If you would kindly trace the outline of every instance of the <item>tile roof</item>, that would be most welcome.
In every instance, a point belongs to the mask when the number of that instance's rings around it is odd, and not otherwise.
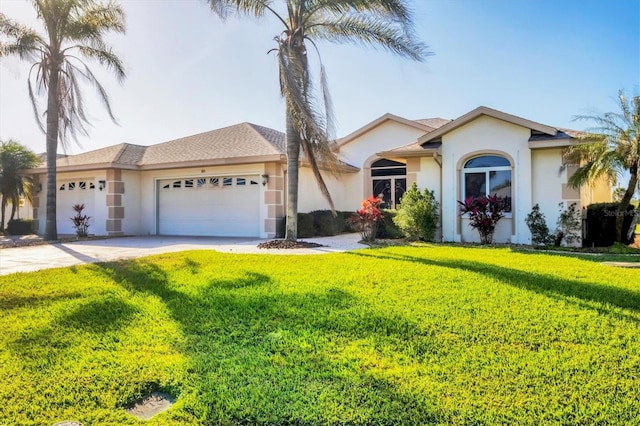
[[[205,160],[251,157],[267,155],[285,155],[284,144],[285,138],[284,134],[278,131],[249,123],[242,123],[236,125],[174,140],[156,145],[149,146],[138,164],[142,166],[159,164]]]
[[[57,167],[88,165],[95,164],[114,163],[126,165],[135,165],[137,159],[141,158],[141,154],[145,147],[123,143],[88,152],[75,155],[68,155],[57,159]]]
[[[145,146],[123,143],[75,155],[58,155],[57,167],[75,167],[97,165],[109,165],[134,168],[142,166],[150,166],[174,163],[275,155],[282,155],[286,154],[285,145],[285,135],[279,131],[249,123],[239,124],[150,146]],[[42,162],[38,169],[46,168],[46,162]]]

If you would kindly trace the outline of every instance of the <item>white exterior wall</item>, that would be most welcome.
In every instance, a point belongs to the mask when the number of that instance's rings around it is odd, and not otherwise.
[[[468,226],[468,220],[460,219],[457,201],[462,199],[461,189],[462,169],[467,159],[484,154],[506,156],[512,163],[513,216],[502,218],[493,237],[495,242],[528,243],[531,236],[523,218],[531,211],[531,152],[528,146],[528,140],[530,136],[530,129],[487,116],[482,116],[444,135],[442,139],[442,159],[443,163],[442,176],[442,193],[446,194],[442,203],[442,215],[443,237],[444,241],[467,242],[479,242],[478,232]]]
[[[435,198],[439,205],[440,224],[435,236],[437,242],[438,241],[442,240],[442,208],[443,204],[442,183],[442,170],[440,166],[433,157],[424,157],[420,159],[420,170],[417,174],[416,179],[416,183],[421,192],[427,189],[434,192]]]
[[[142,232],[141,224],[143,216],[141,214],[142,209],[141,207],[142,197],[141,174],[137,171],[132,171],[122,170],[121,178],[124,183],[124,194],[122,194],[122,205],[124,208],[124,218],[122,221],[122,232],[126,235],[140,235]]]
[[[532,171],[532,207],[536,204],[540,205],[540,210],[545,216],[547,225],[553,233],[557,220],[559,216],[559,208],[558,204],[563,201],[562,192],[562,183],[567,183],[567,171],[559,172],[562,165],[561,149],[555,149],[533,150],[532,155],[533,168]]]
[[[189,177],[205,177],[215,176],[219,177],[243,175],[261,175],[265,173],[265,167],[263,163],[242,165],[188,168],[173,169],[167,170],[152,170],[140,172],[140,214],[139,235],[157,235],[157,230],[157,181],[163,179],[177,179]],[[260,209],[260,237],[265,238],[269,238],[264,223],[268,215],[267,207],[264,201],[264,195],[265,187],[260,184],[260,189],[261,193],[260,198],[261,202]],[[125,210],[125,217],[129,214]],[[177,210],[181,206],[175,206]],[[247,201],[254,202],[252,199]]]
[[[298,206],[298,211],[302,213],[306,213],[317,210],[326,210],[330,209],[329,203],[322,194],[316,182],[315,177],[312,171],[309,167],[303,167],[299,169],[299,183]],[[348,207],[349,193],[346,189],[349,179],[353,174],[344,173],[335,177],[327,173],[323,173],[323,177],[333,201],[336,210],[352,210],[352,208]]]

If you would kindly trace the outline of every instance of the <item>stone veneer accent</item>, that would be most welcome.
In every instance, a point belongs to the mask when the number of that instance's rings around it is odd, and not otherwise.
[[[123,205],[122,207],[122,195],[125,189],[122,179],[122,172],[118,169],[107,169],[106,196],[106,205],[108,208],[108,217],[106,221],[106,230],[108,236],[120,236],[124,235],[122,228],[122,221],[125,217],[125,210]]]
[[[267,217],[265,220],[265,230],[268,238],[273,238],[277,235],[278,225],[284,215],[284,179],[282,167],[279,163],[267,163],[265,166],[265,173],[270,177],[264,191],[264,202],[267,207]]]

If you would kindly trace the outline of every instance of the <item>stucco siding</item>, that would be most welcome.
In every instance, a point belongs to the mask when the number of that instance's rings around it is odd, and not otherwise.
[[[562,189],[567,180],[566,171],[560,172],[562,164],[562,158],[561,149],[534,150],[532,156],[533,164],[531,184],[532,188],[532,207],[536,204],[540,205],[540,210],[545,216],[547,224],[552,231],[555,229],[556,223],[559,216],[559,203],[563,202]]]
[[[329,203],[321,193],[311,169],[307,167],[304,167],[299,169],[299,184],[298,207],[298,212],[308,212],[316,210],[323,210],[330,209]],[[333,201],[336,209],[341,210],[345,209],[352,210],[352,208],[347,206],[351,204],[349,199],[350,193],[346,188],[348,179],[351,178],[351,174],[345,173],[338,175],[334,177],[327,173],[323,173],[323,177]]]
[[[424,135],[424,131],[393,121],[389,120],[346,144],[340,148],[340,156],[342,160],[357,167],[362,168],[365,161],[378,152],[390,150],[415,142],[420,136]]]
[[[122,220],[122,232],[126,235],[139,235],[142,233],[141,228],[141,222],[143,217],[141,214],[141,195],[142,191],[141,182],[141,174],[137,171],[122,171],[122,180],[124,183],[124,194],[122,194],[122,207],[124,207],[124,217]]]

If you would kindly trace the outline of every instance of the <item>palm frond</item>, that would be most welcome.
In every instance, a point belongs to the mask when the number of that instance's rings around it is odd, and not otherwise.
[[[84,57],[96,60],[103,66],[114,73],[119,83],[122,83],[126,77],[126,74],[122,60],[109,48],[101,49],[97,49],[93,47],[85,46],[77,46],[77,48]]]
[[[379,19],[371,15],[359,15],[353,14],[339,17],[334,20],[327,19],[326,15],[322,19],[309,25],[307,31],[310,37],[336,43],[358,43],[365,46],[386,50],[407,58],[418,61],[423,61],[432,54],[425,44],[415,39],[412,34],[408,33],[400,26],[391,21]]]
[[[0,40],[0,58],[6,56],[13,55],[17,55],[22,59],[34,60],[41,51],[44,41],[36,31],[26,26],[20,24],[10,19],[4,14],[0,12],[0,33],[11,41],[6,41]]]
[[[126,20],[125,15],[120,5],[113,2],[105,4],[100,3],[92,4],[81,10],[79,15],[74,17],[67,25],[66,30],[70,40],[91,44],[93,48],[100,50],[104,49],[104,42],[103,40],[105,33],[112,31],[118,33],[126,33]]]

